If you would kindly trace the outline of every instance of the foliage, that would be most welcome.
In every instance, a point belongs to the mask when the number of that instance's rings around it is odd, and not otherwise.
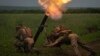
[[[70,8],[64,13],[100,13],[100,8]],[[45,12],[41,9],[32,9],[26,10],[28,9],[24,10],[26,9],[22,10],[18,9],[20,10],[15,9],[13,10],[0,10],[0,13],[17,13],[15,14],[24,13],[43,13]]]

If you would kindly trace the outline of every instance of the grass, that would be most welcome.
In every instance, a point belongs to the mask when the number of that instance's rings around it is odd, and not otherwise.
[[[42,20],[44,15],[42,14],[0,14],[0,56],[28,56],[28,55],[32,56],[36,56],[36,54],[34,53],[30,54],[26,55],[28,54],[18,53],[16,52],[14,47],[13,45],[15,37],[14,38],[15,34],[15,28],[18,23],[22,23],[31,28],[33,32],[33,36],[35,34],[38,27],[41,21]],[[81,36],[80,38],[84,41],[89,42],[93,41],[97,39],[100,39],[99,36],[100,38],[100,31],[94,32],[95,33],[83,34],[86,33],[86,27],[94,25],[97,25],[100,29],[100,14],[64,14],[63,18],[60,20],[57,21],[51,20],[49,17],[46,23],[47,26],[48,24],[48,27],[46,27],[47,31],[47,33],[51,33],[50,32],[53,28],[53,27],[57,25],[62,24],[69,28]],[[39,48],[40,47],[41,47],[45,39],[45,35],[44,30],[39,37],[35,46]],[[54,51],[55,50],[53,49],[50,48],[46,49],[46,51],[40,51],[48,54],[42,54],[42,56],[48,56],[46,55],[52,56],[56,56],[53,53]],[[51,54],[50,52],[51,52],[53,52]],[[51,51],[52,50],[53,50],[53,51]]]

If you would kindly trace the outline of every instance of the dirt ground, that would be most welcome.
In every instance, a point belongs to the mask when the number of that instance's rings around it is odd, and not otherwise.
[[[66,46],[61,48],[54,48],[56,47],[50,48],[41,48],[43,49],[39,48],[41,49],[40,52],[41,52],[39,56],[76,56],[74,51],[72,47],[69,45],[70,46]],[[91,48],[96,52],[96,56],[100,56],[100,39],[92,42],[87,43],[86,45],[87,45]],[[90,53],[80,47],[79,46],[80,53],[81,51],[82,56],[89,56]],[[42,53],[42,51],[43,51],[43,52]]]

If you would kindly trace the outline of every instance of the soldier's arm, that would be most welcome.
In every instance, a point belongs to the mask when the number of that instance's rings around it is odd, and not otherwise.
[[[50,47],[54,46],[59,43],[63,38],[64,40],[64,37],[62,36],[60,37],[54,41],[54,42],[47,45],[44,46]]]
[[[73,37],[70,37],[71,43],[72,46],[77,56],[81,56],[81,54],[78,47],[77,38]]]
[[[72,30],[62,30],[61,33],[67,33],[71,31]]]

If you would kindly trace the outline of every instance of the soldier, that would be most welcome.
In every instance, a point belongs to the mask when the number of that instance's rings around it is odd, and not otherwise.
[[[57,39],[59,35],[60,28],[58,26],[56,27],[55,28],[51,33],[52,34],[47,35],[46,33],[47,37],[46,41],[47,40],[45,43],[45,44],[49,44],[54,42],[56,38]]]
[[[33,38],[32,37],[32,32],[30,28],[26,27],[22,24],[18,24],[20,25],[16,26],[16,41],[15,45],[18,49],[19,50],[26,52],[30,52],[32,48],[32,46],[34,42]]]
[[[44,46],[51,47],[58,46],[58,47],[62,45],[63,44],[69,44],[67,43],[71,44],[71,45],[73,48],[77,56],[81,56],[81,54],[79,50],[78,45],[82,47],[84,49],[90,52],[91,54],[91,56],[95,56],[95,52],[90,48],[88,47],[79,40],[79,36],[75,33],[68,29],[63,26],[59,25],[61,26],[59,26],[55,28],[57,30],[54,30],[53,34],[49,35],[52,36],[53,36],[51,40],[48,41],[52,41],[52,42]],[[49,39],[48,37],[47,39]],[[53,38],[53,42],[52,40]],[[58,29],[59,29],[59,30],[58,31]],[[51,38],[51,37],[50,36],[50,38]],[[56,38],[55,39],[55,37],[56,37]]]
[[[66,29],[65,28],[63,25],[59,25],[57,26],[56,26],[52,32],[50,33],[52,34],[47,35],[47,39],[46,43],[48,44],[52,43],[58,38],[61,36],[63,36],[65,30],[66,32]],[[72,31],[71,30],[67,30],[68,31]],[[63,30],[63,31],[62,32],[62,30]],[[56,45],[55,44],[55,46],[56,46]]]

